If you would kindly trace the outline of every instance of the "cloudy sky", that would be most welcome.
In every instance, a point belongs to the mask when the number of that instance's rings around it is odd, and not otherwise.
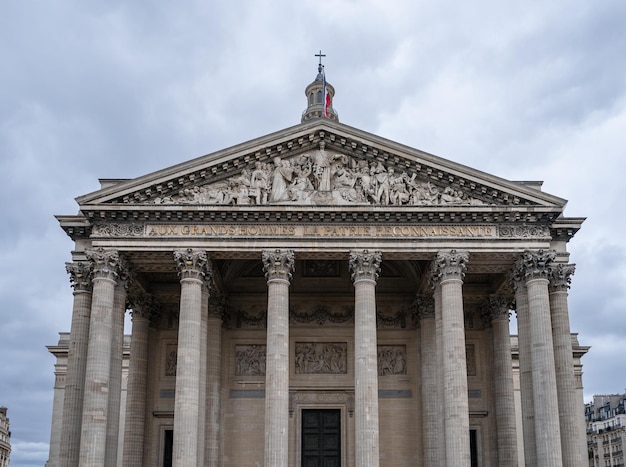
[[[621,0],[488,1],[366,0],[309,0],[167,1],[4,0],[0,16],[0,198],[1,202],[0,245],[0,404],[9,407],[13,444],[12,467],[41,466],[47,458],[53,390],[53,359],[44,346],[57,343],[59,331],[69,331],[72,294],[64,263],[69,260],[72,243],[57,225],[54,214],[76,214],[75,197],[99,189],[98,178],[132,178],[299,123],[305,104],[304,87],[316,77],[317,50],[325,52],[326,75],[336,90],[334,105],[343,123],[508,179],[545,181],[543,190],[569,200],[565,214],[589,218],[570,245],[571,261],[578,264],[570,295],[571,327],[592,350],[585,358],[585,396],[625,391],[626,383],[626,256],[623,175],[626,171],[626,3]]]

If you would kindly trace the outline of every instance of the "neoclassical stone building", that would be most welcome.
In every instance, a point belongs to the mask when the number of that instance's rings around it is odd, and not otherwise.
[[[585,351],[570,333],[567,293],[573,269],[566,246],[584,220],[564,217],[565,200],[541,191],[541,183],[505,180],[339,123],[334,109],[325,105],[324,91],[335,94],[321,74],[306,88],[307,106],[300,124],[136,179],[101,180],[102,189],[78,198],[79,215],[57,216],[62,228],[76,242],[67,268],[75,296],[71,334],[51,350],[64,362],[57,378],[50,466],[360,466],[581,466],[586,464],[580,357]],[[132,336],[124,346],[125,310],[132,314]],[[516,311],[519,337],[508,334],[511,309]]]

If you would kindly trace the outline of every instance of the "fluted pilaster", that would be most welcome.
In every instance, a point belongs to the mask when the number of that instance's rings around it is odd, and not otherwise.
[[[131,298],[132,332],[130,351],[124,438],[123,467],[131,467],[144,465],[143,452],[144,446],[147,380],[148,362],[148,340],[150,320],[154,317],[157,311],[157,304],[153,296],[144,293]]]
[[[93,266],[92,262],[65,263],[73,290],[74,298],[67,368],[64,393],[63,412],[58,463],[59,467],[72,467],[78,465],[79,459],[82,414],[89,336],[89,327],[92,299],[92,289],[91,274]]]
[[[265,466],[282,467],[288,467],[288,432],[289,410],[289,287],[294,265],[294,252],[290,250],[263,250],[262,258],[268,289],[267,334],[265,400]]]
[[[583,460],[580,446],[585,442],[585,438],[580,437],[584,423],[582,407],[579,407],[576,395],[576,385],[574,373],[572,345],[567,298],[571,277],[575,270],[575,264],[556,264],[551,268],[549,278],[550,282],[549,289],[552,330],[560,423],[563,465],[575,467],[580,467],[586,464]]]
[[[438,365],[437,356],[436,327],[435,320],[435,301],[433,296],[419,295],[417,299],[418,316],[420,325],[421,357],[420,369],[421,373],[421,415],[423,450],[423,462],[425,467],[437,467],[441,465],[440,452],[440,434],[443,430],[443,424],[440,414],[439,387],[438,389],[437,369]]]
[[[432,271],[433,283],[441,287],[442,343],[443,350],[444,418],[446,465],[451,467],[464,466],[470,465],[469,427],[469,410],[465,342],[462,286],[467,263],[469,256],[468,252],[453,250],[449,252],[439,252],[433,264]]]
[[[107,429],[109,418],[109,400],[111,369],[111,359],[113,343],[113,333],[115,305],[115,290],[121,266],[121,262],[118,252],[101,249],[89,250],[85,252],[88,258],[93,264],[93,290],[85,382],[85,390],[83,410],[79,465],[85,467],[97,465],[104,465],[107,446]]]
[[[178,271],[181,285],[176,382],[173,451],[173,467],[197,467],[199,458],[198,434],[201,384],[200,364],[201,360],[202,292],[205,281],[211,276],[211,269],[206,251],[189,249],[183,250],[174,251],[174,258]]]
[[[535,437],[537,456],[537,465],[548,467],[559,467],[563,466],[562,457],[556,377],[554,359],[554,352],[551,325],[549,294],[548,290],[550,266],[556,255],[552,250],[525,251],[518,264],[522,271],[526,283],[530,320],[530,334],[532,369],[533,396],[535,419]]]
[[[363,250],[350,252],[349,262],[355,289],[355,413],[356,467],[375,467],[379,465],[379,429],[378,396],[377,343],[376,320],[376,304],[375,289],[380,269],[382,255],[381,251],[373,251]]]
[[[490,295],[486,310],[488,322],[491,324],[493,337],[494,387],[496,416],[498,464],[499,467],[518,467],[517,435],[515,412],[515,405],[509,323],[509,316],[513,301],[512,297],[500,295]]]

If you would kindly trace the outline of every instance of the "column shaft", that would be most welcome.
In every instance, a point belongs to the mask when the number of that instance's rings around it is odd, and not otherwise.
[[[439,410],[436,425],[438,429],[438,433],[444,433],[444,418],[441,412],[444,402],[443,396],[445,389],[443,370],[444,353],[443,352],[443,334],[441,288],[440,284],[435,284],[434,289],[435,315],[435,328],[436,350],[435,360],[437,365],[436,374],[436,398],[437,404],[436,406]],[[439,435],[437,442],[438,450],[437,458],[439,463],[435,465],[446,465],[446,446]]]
[[[463,309],[462,298],[462,281],[457,279],[448,279],[441,282],[442,296],[442,315],[443,349],[444,361],[443,366],[445,390],[444,395],[444,420],[446,443],[446,461],[448,466],[470,466],[469,431],[469,409]]]
[[[462,287],[468,256],[468,252],[458,252],[453,250],[449,252],[439,252],[433,266],[433,282],[439,285],[441,292],[441,317],[444,391],[443,392],[445,447],[446,465],[450,467],[464,467],[471,464],[469,438],[469,410],[463,303]]]
[[[198,467],[199,454],[198,435],[201,382],[200,372],[202,331],[202,306],[203,288],[207,266],[207,258],[205,252],[188,249],[174,252],[174,256],[178,266],[181,279],[181,292],[179,322],[176,378],[173,451],[173,467]]]
[[[580,447],[586,440],[579,438],[581,425],[584,425],[584,419],[580,417],[581,409],[578,404],[574,371],[572,345],[567,298],[567,289],[569,285],[569,278],[574,269],[573,265],[556,265],[551,276],[550,305],[558,400],[563,458],[563,466],[582,467],[584,464]]]
[[[107,448],[105,456],[105,467],[115,467],[119,464],[118,453],[120,434],[120,412],[121,400],[122,378],[123,345],[124,337],[124,320],[126,305],[126,291],[125,284],[121,284],[119,280],[115,290],[114,307],[112,327],[111,370],[109,393],[107,435]]]
[[[439,455],[440,434],[442,430],[438,396],[439,392],[437,381],[437,349],[434,301],[432,297],[418,298],[418,310],[420,318],[421,357],[420,361],[421,393],[421,414],[423,449],[423,463],[425,467],[437,467],[441,465]]]
[[[143,458],[146,403],[148,359],[148,346],[149,320],[148,310],[141,308],[138,304],[133,307],[132,318],[132,336],[131,340],[127,396],[123,459],[123,467],[131,467],[144,465]]]
[[[208,287],[203,286],[202,295],[201,326],[200,333],[201,337],[200,346],[200,360],[199,364],[200,372],[199,406],[198,429],[198,465],[205,466],[205,460],[206,421],[207,385],[207,328],[208,310],[209,294]]]
[[[510,301],[499,297],[491,297],[492,326],[494,357],[494,388],[496,412],[498,467],[518,467],[517,434],[515,412],[515,405],[509,325],[509,306]]]
[[[381,261],[381,253],[364,251],[360,252],[353,251],[350,255],[350,263],[355,290],[355,431],[356,453],[356,467],[377,467],[379,463],[379,428],[378,395],[377,341],[376,318],[376,305],[375,288]]]
[[[216,303],[212,302],[210,306],[207,324],[207,410],[205,458],[207,467],[218,467],[219,463],[219,447],[220,435],[221,377],[222,315],[221,310]]]
[[[181,298],[179,324],[175,403],[174,432],[174,465],[178,467],[191,467],[197,465],[198,447],[197,431],[198,425],[200,380],[199,359],[201,340],[201,294],[202,281],[189,278],[181,280]]]
[[[528,292],[530,320],[533,389],[535,416],[535,435],[537,454],[537,464],[546,467],[559,467],[563,466],[562,459],[558,404],[550,312],[548,289],[548,280],[543,278],[530,279],[526,284]]]
[[[107,446],[108,405],[109,399],[113,326],[114,300],[117,273],[115,271],[119,262],[119,258],[116,253],[102,250],[93,252],[96,267],[93,282],[93,291],[85,385],[79,465],[86,467],[104,465]]]
[[[528,309],[528,297],[526,287],[521,279],[515,283],[516,287],[516,306],[518,330],[519,362],[522,422],[524,453],[524,462],[527,467],[536,467],[536,462],[535,425],[533,395],[532,368],[531,342],[530,339],[530,317]]]
[[[355,413],[357,456],[357,466],[365,466],[369,467],[378,466],[379,460],[378,403],[377,346],[376,325],[375,282],[362,280],[354,283],[355,291]]]
[[[67,263],[66,267],[71,279],[74,289],[74,298],[66,378],[65,384],[58,466],[63,467],[72,467],[78,465],[79,457],[82,415],[89,336],[89,326],[92,300],[91,281],[91,264],[86,263]]]
[[[289,401],[289,287],[294,258],[292,251],[275,250],[277,251],[263,251],[263,261],[267,279],[268,289],[267,332],[266,357],[265,410],[265,466],[282,467],[287,467],[289,450],[288,441]]]

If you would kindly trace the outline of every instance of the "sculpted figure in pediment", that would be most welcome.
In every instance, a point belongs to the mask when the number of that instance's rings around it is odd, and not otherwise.
[[[289,159],[276,157],[270,162],[256,161],[253,168],[244,168],[240,174],[222,181],[203,186],[182,189],[177,195],[157,198],[152,203],[159,204],[190,203],[194,204],[245,205],[286,204],[307,205],[380,205],[403,206],[438,205],[480,205],[484,202],[452,187],[439,188],[426,181],[419,180],[416,173],[410,174],[385,165],[380,161],[369,161],[326,151],[322,145],[317,151],[300,155]]]

